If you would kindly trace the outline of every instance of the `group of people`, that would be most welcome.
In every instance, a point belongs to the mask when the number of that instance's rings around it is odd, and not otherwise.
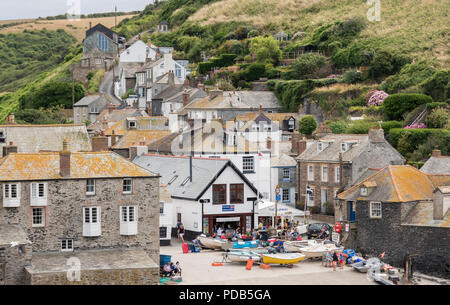
[[[177,274],[181,274],[181,267],[179,262],[176,262],[176,264],[172,263],[174,262],[167,262],[164,266],[162,271],[162,275],[165,276],[173,276]]]
[[[253,229],[249,232],[247,234],[242,234],[241,229],[239,226],[234,229],[232,228],[230,224],[229,223],[227,227],[218,226],[216,225],[213,229],[213,237],[227,238],[232,237],[230,238],[242,239],[244,235],[245,235],[245,237],[249,239],[256,240],[257,238],[257,233],[255,229]]]
[[[335,272],[338,265],[341,269],[343,269],[344,263],[344,259],[343,252],[340,250],[336,250],[332,251],[328,251],[325,255],[325,267],[329,267],[333,266],[333,269]]]

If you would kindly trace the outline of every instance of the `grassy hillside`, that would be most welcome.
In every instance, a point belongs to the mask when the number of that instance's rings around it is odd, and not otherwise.
[[[0,21],[0,34],[17,33],[21,33],[25,30],[40,30],[44,29],[55,31],[59,29],[64,30],[76,38],[77,43],[81,43],[85,36],[85,31],[89,29],[89,24],[92,23],[92,27],[99,23],[112,28],[115,24],[115,17],[100,17],[96,18],[83,18],[79,20],[57,19],[59,20],[30,19]],[[117,17],[117,22],[120,22],[125,19],[131,18],[135,15],[125,15]]]
[[[369,7],[365,1],[357,0],[222,0],[205,6],[200,9],[187,20],[205,25],[236,21],[248,23],[266,31],[274,33],[280,30],[293,34],[299,31],[306,33],[306,40],[310,37],[316,28],[322,25],[336,21],[357,17],[366,18]],[[367,22],[367,26],[357,40],[364,41],[370,40],[380,46],[392,47],[420,58],[436,57],[442,67],[449,67],[449,55],[448,2],[444,0],[392,0],[388,1],[381,1],[381,22]]]

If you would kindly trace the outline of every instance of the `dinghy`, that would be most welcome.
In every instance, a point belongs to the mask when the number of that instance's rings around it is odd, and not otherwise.
[[[257,240],[254,240],[250,241],[238,241],[233,243],[233,248],[236,249],[253,248],[257,248],[258,246],[258,242]]]
[[[298,253],[278,253],[274,254],[264,253],[263,255],[262,253],[263,262],[266,264],[295,264],[304,259],[305,259],[305,255]]]
[[[344,248],[342,247],[337,247],[333,244],[316,244],[318,245],[314,245],[299,249],[301,250],[299,251],[307,257],[305,258],[319,258],[323,256],[326,252],[331,251],[340,250],[344,250]]]
[[[233,262],[246,262],[250,259],[252,259],[256,262],[260,262],[262,260],[262,256],[259,254],[255,252],[249,251],[244,251],[234,250],[232,251],[227,253],[227,257]]]
[[[228,242],[229,241],[218,238],[213,238],[200,235],[196,238],[200,241],[200,243],[204,248],[217,249],[223,249],[223,245],[227,244]]]

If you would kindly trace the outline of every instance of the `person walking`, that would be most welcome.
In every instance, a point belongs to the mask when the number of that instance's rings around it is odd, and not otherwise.
[[[181,243],[184,243],[184,232],[185,234],[184,226],[181,224],[179,229],[178,230],[179,239],[183,242]]]

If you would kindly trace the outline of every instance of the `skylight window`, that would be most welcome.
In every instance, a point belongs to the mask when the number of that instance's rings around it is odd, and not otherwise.
[[[175,176],[171,178],[171,179],[168,183],[170,186],[178,177],[178,175],[175,175]]]
[[[188,177],[182,182],[181,186],[185,186],[186,185],[189,180],[190,182],[190,177]]]

